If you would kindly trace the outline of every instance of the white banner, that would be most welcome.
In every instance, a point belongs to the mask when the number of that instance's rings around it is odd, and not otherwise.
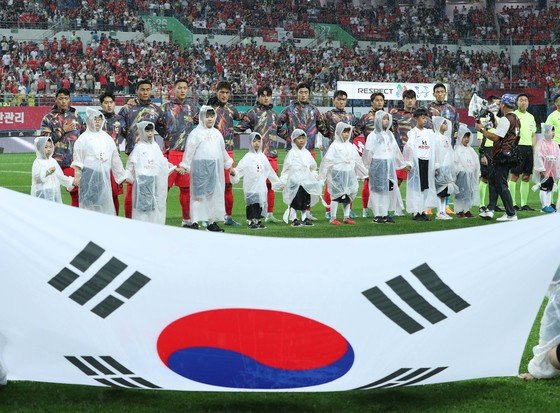
[[[120,387],[212,391],[335,391],[416,385],[495,376],[515,376],[532,325],[548,285],[559,265],[557,237],[560,230],[560,214],[515,222],[431,233],[376,237],[328,239],[280,239],[185,230],[113,217],[49,202],[0,188],[0,353],[10,379]]]
[[[403,92],[410,89],[415,90],[418,101],[428,101],[435,100],[433,93],[433,88],[436,83],[397,83],[375,82],[337,81],[337,90],[344,90],[348,95],[348,99],[359,99],[370,100],[371,94],[379,92],[384,94],[386,100],[402,100]]]

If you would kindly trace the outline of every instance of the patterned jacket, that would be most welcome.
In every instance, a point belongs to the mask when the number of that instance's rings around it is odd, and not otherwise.
[[[308,138],[306,148],[312,151],[314,150],[317,133],[320,132],[324,135],[327,133],[322,116],[317,107],[311,104],[302,104],[296,101],[286,107],[279,116],[278,135],[286,140],[286,149],[291,149],[291,134],[296,129],[301,129],[306,132]]]
[[[136,99],[134,104],[127,104],[121,108],[119,113],[124,120],[124,133],[126,141],[126,154],[130,154],[134,147],[136,141],[139,137],[139,133],[136,126],[139,121],[149,121],[154,123],[156,131],[162,136],[165,136],[165,129],[163,116],[163,112],[159,106],[150,100],[146,101],[140,101]]]
[[[408,132],[416,126],[416,120],[413,116],[413,112],[408,112],[403,109],[399,109],[394,113],[392,114],[394,122],[395,120],[397,124],[396,134],[395,132],[394,134],[401,152],[403,151],[404,145],[408,138]]]
[[[344,109],[341,110],[334,108],[322,114],[325,126],[325,130],[326,134],[324,134],[332,143],[335,133],[336,124],[340,122],[344,122],[356,127],[358,123],[358,120],[354,114],[346,112]],[[356,134],[354,130],[354,132],[354,137]]]
[[[234,106],[229,103],[223,104],[214,96],[208,100],[208,105],[213,107],[216,112],[216,121],[214,127],[218,129],[223,135],[225,144],[225,149],[228,151],[234,151],[234,138],[235,134],[234,129],[234,121],[242,121],[242,116]]]
[[[259,133],[262,137],[263,141],[263,153],[268,157],[277,157],[278,134],[277,133],[279,117],[273,109],[273,105],[265,106],[258,103],[243,115],[242,121],[233,129],[238,132],[243,132],[250,129],[251,131]]]
[[[103,111],[102,112],[105,117],[105,123],[102,129],[109,134],[113,139],[118,149],[120,143],[124,140],[124,136],[123,129],[125,121],[121,115],[114,112],[110,113]]]
[[[188,135],[198,123],[198,119],[199,109],[195,103],[188,100],[180,101],[176,99],[162,105],[162,110],[164,114],[164,121],[166,134],[163,136],[165,148],[170,150],[185,151],[186,142]]]
[[[55,105],[43,118],[41,124],[41,136],[48,136],[53,140],[54,146],[53,158],[58,162],[61,168],[65,168],[70,167],[73,157],[73,150],[74,144],[80,134],[86,130],[85,124],[77,113],[75,108],[71,107],[66,111],[62,111]],[[64,133],[63,125],[73,124],[73,130]]]

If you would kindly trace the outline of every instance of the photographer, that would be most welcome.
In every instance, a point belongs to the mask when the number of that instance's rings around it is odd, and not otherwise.
[[[480,213],[480,217],[484,219],[491,219],[493,218],[498,196],[501,198],[505,208],[506,214],[496,221],[512,221],[517,220],[516,212],[513,206],[512,198],[508,188],[508,177],[509,169],[517,164],[516,158],[517,146],[519,139],[520,122],[518,117],[513,113],[516,105],[516,99],[515,95],[509,94],[504,94],[500,101],[500,108],[504,116],[500,119],[494,132],[487,131],[479,120],[476,124],[477,131],[481,132],[482,136],[494,142],[492,150],[488,176],[489,190],[489,201],[488,210]]]

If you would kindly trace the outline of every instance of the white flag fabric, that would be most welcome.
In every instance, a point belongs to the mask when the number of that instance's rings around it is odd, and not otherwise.
[[[393,236],[327,239],[268,238],[187,230],[108,216],[46,201],[0,188],[0,357],[9,379],[133,388],[214,391],[336,391],[417,385],[486,377],[515,375],[531,328],[547,288],[559,264],[557,236],[560,230],[559,214],[467,229]]]

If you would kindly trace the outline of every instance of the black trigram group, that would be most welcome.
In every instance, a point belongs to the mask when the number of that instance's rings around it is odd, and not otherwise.
[[[90,300],[99,294],[105,294],[103,299],[90,310],[101,318],[106,318],[131,298],[150,281],[148,277],[137,271],[127,277],[120,285],[109,292],[106,292],[108,285],[121,275],[128,266],[117,258],[111,257],[101,267],[97,272],[89,277],[85,274],[94,263],[102,259],[105,250],[93,242],[89,242],[86,246],[73,260],[48,282],[52,286],[59,291],[64,292],[70,285],[84,281],[81,285],[69,295],[70,299],[83,306],[87,304]]]
[[[386,376],[380,379],[355,389],[353,390],[364,390],[376,388],[380,388],[399,387],[413,385],[423,381],[447,369],[447,367],[439,367],[433,368],[424,367],[420,368],[401,368]]]
[[[66,359],[85,374],[101,384],[112,387],[147,389],[159,389],[160,387],[138,376],[118,362],[111,356],[65,356]]]
[[[431,297],[422,296],[404,277],[400,275],[386,282],[387,286],[412,309],[430,323],[435,324],[448,317],[428,301]],[[411,270],[411,272],[435,298],[457,314],[471,305],[452,290],[452,289],[425,263]],[[363,292],[364,296],[387,317],[411,335],[425,328],[417,321],[393,301],[378,287],[374,287]]]

